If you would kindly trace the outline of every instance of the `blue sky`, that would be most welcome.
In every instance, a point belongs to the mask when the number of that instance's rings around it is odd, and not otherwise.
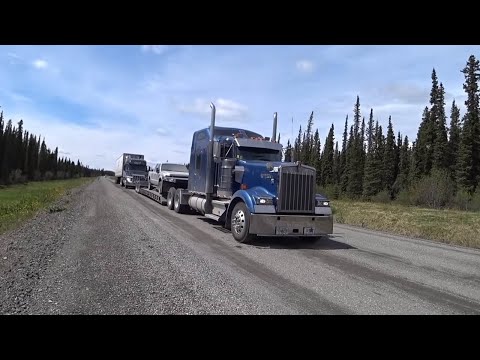
[[[304,127],[310,114],[314,110],[314,127],[319,129],[323,145],[329,128],[334,122],[336,139],[340,143],[346,114],[351,119],[356,96],[360,96],[362,114],[367,118],[372,106],[375,118],[385,127],[391,114],[395,131],[415,138],[422,112],[429,100],[432,67],[436,69],[439,79],[445,86],[448,113],[453,99],[464,109],[463,75],[460,71],[471,54],[480,57],[480,46],[215,46],[179,46],[149,45],[114,46],[0,46],[0,104],[7,119],[23,119],[27,130],[46,137],[47,144],[52,148],[58,146],[62,154],[94,167],[112,169],[116,158],[123,152],[143,153],[149,162],[188,162],[192,132],[209,125],[209,104],[212,100],[217,106],[217,125],[240,126],[271,137],[273,113],[278,111],[278,126],[284,146],[291,135],[296,136],[300,123]]]

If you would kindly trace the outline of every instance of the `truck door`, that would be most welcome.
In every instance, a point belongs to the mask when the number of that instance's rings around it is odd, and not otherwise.
[[[193,172],[193,176],[189,185],[192,190],[201,191],[203,192],[205,188],[206,172],[206,153],[208,142],[208,137],[206,131],[202,131],[196,134],[193,147],[193,163],[191,165]]]

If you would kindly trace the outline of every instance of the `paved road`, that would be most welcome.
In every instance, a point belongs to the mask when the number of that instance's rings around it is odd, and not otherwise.
[[[196,215],[177,214],[132,190],[124,190],[103,177],[71,197],[64,212],[50,214],[9,235],[0,237],[0,249],[7,260],[0,260],[1,313],[54,314],[480,314],[480,251],[448,246],[432,242],[396,237],[344,226],[336,225],[334,236],[314,243],[288,239],[263,239],[251,245],[239,244],[219,226]],[[35,246],[36,255],[26,255],[26,250]]]

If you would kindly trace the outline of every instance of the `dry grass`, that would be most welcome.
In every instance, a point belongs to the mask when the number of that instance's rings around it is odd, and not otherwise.
[[[48,206],[63,195],[70,189],[80,186],[90,181],[94,180],[94,178],[75,178],[77,179],[48,181],[38,182],[33,182],[26,185],[14,185],[0,189],[0,234],[16,226],[23,221],[35,215],[37,211]]]
[[[374,230],[384,231],[393,234],[415,237],[475,248],[480,248],[480,213],[451,210],[436,210],[393,204],[386,204],[362,202],[354,202],[342,200],[333,200],[332,205],[337,223],[359,226]]]

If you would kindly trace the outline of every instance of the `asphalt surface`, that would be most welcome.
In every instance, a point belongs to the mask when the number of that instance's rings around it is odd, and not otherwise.
[[[425,241],[392,236],[366,230],[336,225],[334,235],[314,242],[294,239],[261,239],[250,245],[239,244],[219,225],[198,215],[177,214],[133,190],[126,190],[105,178],[99,178],[89,185],[73,192],[59,203],[66,210],[53,213],[43,212],[20,228],[0,236],[0,313],[5,314],[480,314],[480,251]]]

